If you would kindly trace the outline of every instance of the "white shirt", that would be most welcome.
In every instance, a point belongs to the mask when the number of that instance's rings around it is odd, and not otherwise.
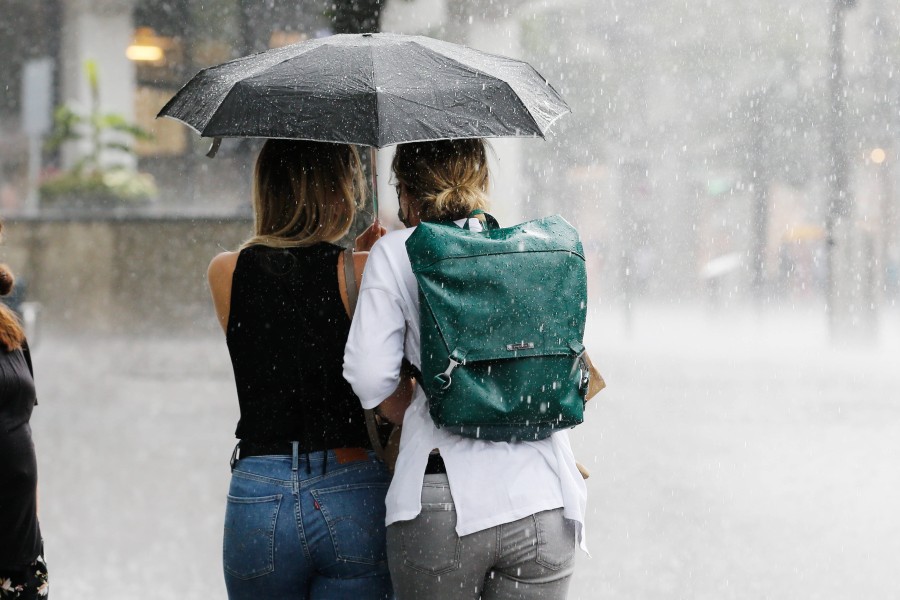
[[[429,452],[437,447],[445,464],[457,514],[456,533],[461,536],[520,519],[538,512],[563,507],[565,517],[578,522],[581,547],[586,551],[584,531],[586,496],[586,486],[576,466],[566,431],[557,432],[545,440],[508,443],[465,438],[437,428],[431,419],[425,395],[418,385],[413,400],[404,417],[399,456],[386,500],[386,524],[415,518],[421,512],[421,491]],[[411,228],[387,234],[375,244],[368,258],[344,357],[344,375],[366,409],[373,409],[395,390],[399,382],[400,365],[404,356],[415,366],[420,367],[419,312],[418,288],[404,244],[415,229]],[[472,218],[470,228],[480,230],[480,222]]]

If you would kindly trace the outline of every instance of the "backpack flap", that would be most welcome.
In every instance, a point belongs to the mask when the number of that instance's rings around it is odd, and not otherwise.
[[[576,231],[558,215],[505,229],[471,232],[451,225],[422,223],[408,240],[407,247],[419,287],[421,315],[422,381],[435,423],[464,435],[496,440],[541,439],[556,429],[581,423],[583,415],[583,338],[586,309],[586,280],[583,251]]]

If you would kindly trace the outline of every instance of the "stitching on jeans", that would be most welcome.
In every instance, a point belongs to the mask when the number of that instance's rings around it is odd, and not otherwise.
[[[414,571],[433,576],[438,576],[455,571],[461,568],[460,556],[461,552],[461,541],[458,535],[453,530],[451,533],[455,539],[455,547],[453,552],[452,563],[448,566],[438,569],[433,569],[413,563],[409,558],[410,554],[407,542],[406,529],[414,526],[418,520],[420,524],[424,510],[415,519],[394,525],[399,525],[398,530],[404,566]],[[430,503],[432,504],[449,504],[455,510],[451,495],[451,502],[447,503]],[[446,488],[449,493],[449,485],[443,483],[440,487]],[[422,507],[428,506],[429,503],[423,503]]]
[[[330,466],[328,472],[323,475],[319,475],[312,477],[307,477],[299,481],[301,489],[321,483],[323,481],[351,470],[356,470],[362,473],[373,469],[376,473],[385,468],[377,463],[371,461],[367,462],[360,461],[355,463],[348,463],[334,467]]]
[[[231,576],[244,581],[270,574],[275,571],[274,560],[274,540],[276,531],[278,515],[283,497],[283,495],[279,494],[263,497],[245,498],[233,496],[229,494],[226,500],[234,505],[246,505],[274,503],[274,507],[275,511],[271,520],[271,527],[267,529],[268,545],[268,564],[263,568],[247,573],[239,572],[227,565],[223,558],[223,566],[225,571]]]
[[[457,536],[454,555],[452,564],[446,567],[439,569],[431,569],[427,567],[415,564],[408,559],[410,558],[404,558],[404,566],[421,573],[433,576],[438,576],[458,570],[461,566],[460,559],[460,549],[461,543]],[[408,557],[409,553],[406,548],[405,539],[401,531],[401,542],[404,555]]]
[[[368,489],[374,487],[379,487],[388,488],[390,483],[384,482],[359,482],[357,483],[344,484],[325,488],[319,488],[314,490],[310,490],[314,495],[319,494],[325,494],[350,491],[358,489]]]
[[[352,491],[363,489],[368,490],[385,490],[389,487],[389,483],[370,482],[366,483],[349,484],[328,488],[314,489],[309,491],[319,506],[318,511],[325,524],[329,534],[336,558],[339,562],[375,565],[384,563],[387,558],[381,559],[377,557],[371,558],[361,556],[345,555],[342,551],[336,524],[341,520],[331,513],[331,504],[328,498],[330,494]]]
[[[550,562],[543,557],[541,550],[546,544],[545,533],[541,525],[541,519],[538,518],[538,515],[548,515],[557,511],[562,515],[562,509],[552,509],[554,510],[544,511],[532,515],[535,520],[538,542],[536,549],[536,556],[535,561],[539,564],[554,571],[559,571],[568,567],[574,562],[575,555],[574,552],[574,542],[572,555],[566,560],[558,564]],[[565,527],[566,522],[564,519],[563,523]],[[565,529],[570,529],[566,525]]]
[[[291,480],[287,480],[279,479],[258,475],[235,468],[232,472],[232,476],[243,479],[276,485],[283,487],[291,487]]]
[[[312,556],[305,533],[305,528],[303,524],[303,512],[301,506],[301,492],[298,488],[292,495],[294,502],[294,508],[296,529],[304,554],[304,558],[308,561],[312,562]]]

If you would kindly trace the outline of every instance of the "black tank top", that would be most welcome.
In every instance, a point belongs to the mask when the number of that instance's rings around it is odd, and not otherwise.
[[[300,451],[308,452],[340,447],[370,447],[363,411],[359,401],[342,375],[343,354],[350,326],[339,292],[337,262],[342,249],[332,244],[323,243],[308,247],[281,249],[257,245],[243,249],[239,255],[233,277],[227,337],[241,411],[235,437],[255,442],[300,441]]]

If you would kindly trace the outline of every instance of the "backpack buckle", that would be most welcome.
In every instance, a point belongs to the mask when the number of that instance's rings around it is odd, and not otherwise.
[[[467,353],[465,350],[455,349],[448,358],[449,362],[447,369],[442,373],[436,375],[434,379],[440,386],[441,391],[449,388],[452,383],[452,373],[457,366],[466,364],[465,357]]]
[[[584,395],[590,387],[590,371],[589,367],[584,359],[584,355],[581,355],[578,360],[579,362],[580,379],[579,386],[579,391]]]
[[[448,367],[444,372],[435,376],[435,381],[440,384],[440,389],[445,390],[450,387],[452,380],[452,372],[461,363],[450,357]]]

